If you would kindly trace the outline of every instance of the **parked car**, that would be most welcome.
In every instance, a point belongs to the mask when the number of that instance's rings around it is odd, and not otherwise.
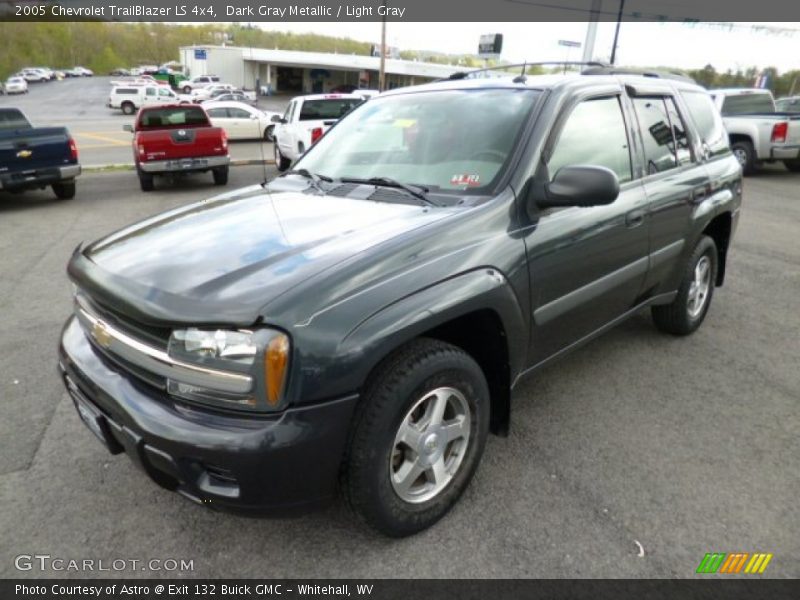
[[[60,127],[34,128],[20,109],[0,107],[0,190],[14,192],[51,187],[58,199],[70,199],[75,196],[76,188],[75,179],[81,172],[76,144],[66,128]]]
[[[219,88],[215,87],[209,94],[208,97],[200,100],[200,103],[216,101],[237,101],[247,103],[251,105],[255,105],[257,101],[255,92],[248,92],[238,89]]]
[[[794,96],[790,97],[786,97],[775,100],[776,109],[778,112],[793,113],[800,113],[800,96]]]
[[[167,87],[155,84],[141,85],[134,84],[132,85],[120,85],[112,88],[106,105],[109,108],[121,110],[123,114],[132,115],[142,106],[172,104],[180,102],[184,99]]]
[[[242,102],[236,101],[215,101],[202,104],[213,125],[224,129],[229,139],[264,139],[269,142],[273,141],[275,124],[271,119],[280,114],[262,111]]]
[[[49,76],[46,72],[39,69],[29,68],[24,69],[20,72],[20,76],[25,79],[26,82],[31,83],[37,83],[46,82],[50,80]]]
[[[754,173],[760,163],[782,160],[787,169],[800,173],[800,115],[789,112],[777,112],[771,91],[762,89],[716,89],[711,92],[716,105],[722,114],[725,127],[728,132],[732,148],[743,169],[745,176]]]
[[[91,70],[81,66],[76,66],[66,72],[67,76],[72,77],[91,77],[95,74]]]
[[[283,117],[276,117],[274,153],[277,170],[284,171],[309,148],[320,139],[327,129],[338,120],[364,101],[361,96],[344,94],[323,94],[296,97],[289,104]]]
[[[181,91],[185,94],[190,94],[194,89],[202,88],[208,85],[212,85],[220,82],[220,78],[215,75],[203,75],[201,76],[197,76],[181,83]]]
[[[154,187],[154,175],[212,171],[215,185],[227,185],[230,160],[225,130],[212,125],[204,109],[198,105],[176,105],[146,106],[139,110],[134,126],[127,125],[123,128],[133,133],[134,159],[142,191],[152,191]]]
[[[214,93],[223,93],[235,91],[238,89],[233,85],[224,83],[215,83],[213,84],[209,84],[203,87],[196,88],[192,90],[190,96],[195,99],[195,101],[200,102],[211,98]]]
[[[742,175],[713,102],[700,86],[664,78],[621,75],[605,68],[591,75],[458,79],[390,91],[353,110],[301,157],[292,173],[205,201],[189,204],[77,248],[67,270],[77,289],[75,310],[61,334],[60,368],[81,418],[112,453],[126,451],[156,482],[198,503],[220,510],[300,512],[329,502],[339,493],[366,523],[391,536],[411,535],[435,523],[457,502],[478,467],[489,431],[504,435],[510,426],[512,390],[544,366],[643,309],[651,307],[656,327],[672,335],[687,335],[699,328],[731,264],[727,256],[740,214]],[[722,318],[714,326],[734,328]]]
[[[16,76],[12,76],[5,82],[4,89],[6,94],[24,94],[29,92],[27,81],[22,77]]]
[[[110,76],[114,76],[129,77],[131,74],[130,70],[123,68],[114,68],[116,69],[112,69],[109,73]]]

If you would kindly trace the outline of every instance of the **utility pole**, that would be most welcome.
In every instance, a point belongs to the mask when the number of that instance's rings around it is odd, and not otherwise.
[[[592,2],[586,36],[584,43],[582,61],[585,62],[591,62],[594,57],[594,52],[599,16],[602,9],[602,0],[592,0]]]
[[[382,4],[384,8],[383,12],[380,54],[379,83],[378,88],[381,93],[385,90],[385,63],[386,41],[386,0],[383,0]]]
[[[614,65],[616,60],[616,56],[620,27],[623,15],[625,0],[620,0],[620,3],[617,20],[615,33],[610,61],[611,65]]]

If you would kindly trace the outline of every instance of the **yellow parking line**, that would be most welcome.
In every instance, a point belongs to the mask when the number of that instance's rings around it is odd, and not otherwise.
[[[75,136],[86,137],[99,141],[106,142],[113,146],[129,146],[131,142],[126,142],[106,136],[94,134],[87,133],[77,134],[76,132]]]

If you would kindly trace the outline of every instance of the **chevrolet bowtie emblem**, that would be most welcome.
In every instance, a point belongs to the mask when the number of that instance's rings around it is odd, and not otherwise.
[[[112,337],[105,324],[100,321],[96,321],[93,326],[91,333],[96,342],[103,348],[107,348],[111,345]]]
[[[25,149],[27,150],[22,150],[18,152],[17,152],[16,156],[20,158],[28,158],[32,155],[32,151]]]

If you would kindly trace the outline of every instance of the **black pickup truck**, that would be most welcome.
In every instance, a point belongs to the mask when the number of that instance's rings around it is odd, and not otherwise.
[[[731,151],[721,119],[706,91],[685,81],[596,70],[570,76],[456,79],[383,93],[337,122],[283,177],[158,215],[75,250],[67,271],[76,288],[75,307],[62,332],[60,370],[81,417],[112,454],[124,451],[158,483],[210,508],[255,512],[296,512],[327,502],[339,492],[369,525],[393,537],[413,534],[439,520],[459,498],[478,466],[489,431],[502,435],[509,430],[513,390],[522,379],[642,309],[650,309],[658,329],[673,335],[689,335],[702,324],[716,286],[722,286],[741,205],[742,169]]]
[[[76,189],[75,178],[82,172],[78,160],[77,146],[66,128],[60,127],[34,128],[22,112],[15,108],[0,108],[0,191],[21,192],[33,189],[43,189],[50,185],[58,199],[70,199],[74,197]]]

